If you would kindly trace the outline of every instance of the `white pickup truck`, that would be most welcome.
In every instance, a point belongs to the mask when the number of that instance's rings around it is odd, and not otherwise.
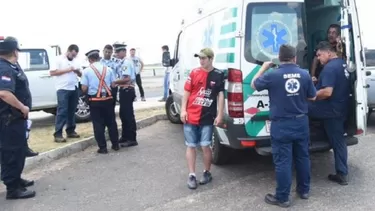
[[[32,107],[31,111],[42,111],[53,114],[56,114],[57,104],[57,99],[55,86],[55,82],[54,77],[50,76],[49,71],[55,69],[55,65],[57,56],[61,55],[61,48],[56,45],[54,46],[46,46],[42,47],[30,46],[21,46],[21,51],[19,54],[19,63],[25,72],[28,78],[30,86],[30,90],[32,95]],[[86,121],[90,119],[90,111],[88,106],[84,99],[84,95],[80,94],[79,102],[77,107],[76,116],[76,121]]]

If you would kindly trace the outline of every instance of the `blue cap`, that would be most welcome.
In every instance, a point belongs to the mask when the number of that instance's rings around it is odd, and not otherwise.
[[[115,51],[126,50],[127,45],[123,44],[113,44],[113,46],[115,50]]]
[[[99,54],[100,51],[98,50],[92,50],[88,52],[85,54],[88,58],[89,57],[95,54]]]
[[[13,37],[7,37],[4,39],[0,39],[0,52],[11,52],[16,50],[20,51],[20,50],[17,39]]]

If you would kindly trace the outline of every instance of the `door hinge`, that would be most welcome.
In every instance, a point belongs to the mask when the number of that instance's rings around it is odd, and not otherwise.
[[[236,38],[243,38],[244,35],[242,31],[237,31],[235,37]]]

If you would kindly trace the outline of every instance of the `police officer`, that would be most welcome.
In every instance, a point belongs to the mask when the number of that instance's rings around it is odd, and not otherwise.
[[[134,66],[132,61],[126,58],[126,45],[122,44],[115,44],[114,46],[118,61],[120,65],[118,66],[117,70],[118,76],[119,74],[121,79],[117,80],[117,84],[120,84],[119,88],[120,98],[120,117],[122,124],[122,135],[120,141],[120,145],[124,147],[136,146],[138,143],[136,139],[136,122],[135,118],[134,113],[133,103],[136,96],[135,93],[135,85],[136,75]]]
[[[83,92],[88,94],[88,97],[92,122],[93,123],[94,135],[99,148],[97,152],[103,154],[108,153],[105,136],[105,127],[107,127],[110,139],[112,143],[112,149],[116,151],[119,150],[118,136],[118,132],[114,108],[113,105],[113,96],[111,91],[111,87],[114,87],[114,83],[116,79],[115,75],[112,70],[112,69],[104,65],[100,61],[99,50],[91,50],[85,54],[88,58],[90,65],[89,67],[85,69],[81,79],[82,89]]]
[[[270,71],[264,74],[264,72],[270,68],[273,63],[265,61],[262,67],[252,80],[252,88],[258,91],[268,90],[270,101],[270,119],[272,123],[270,132],[273,157],[275,167],[277,187],[276,188],[276,194],[267,194],[265,198],[266,203],[283,207],[290,207],[290,201],[289,197],[292,180],[292,163],[294,159],[297,175],[297,192],[300,198],[304,199],[308,199],[309,195],[310,183],[309,137],[308,100],[315,100],[316,95],[316,91],[309,73],[296,65],[296,49],[289,45],[281,45],[279,52],[279,59],[281,64],[278,69]]]
[[[18,41],[12,37],[8,37],[3,40],[0,40],[0,132],[1,154],[1,178],[7,189],[6,199],[13,199],[30,198],[35,196],[35,191],[30,191],[25,188],[34,185],[34,182],[25,180],[21,178],[21,175],[24,167],[27,149],[26,131],[27,127],[27,119],[30,108],[27,106],[31,104],[31,97],[26,76],[17,63],[19,47],[18,46]]]
[[[323,41],[318,44],[317,49],[317,58],[323,66],[323,69],[320,74],[316,87],[318,91],[317,94],[317,101],[310,104],[309,111],[309,115],[313,118],[322,120],[327,135],[334,152],[335,164],[336,173],[328,175],[328,179],[341,185],[347,185],[348,166],[347,163],[348,155],[346,142],[344,138],[344,125],[348,112],[348,105],[350,93],[350,87],[349,74],[346,69],[346,62],[338,54],[336,49],[328,41]]]
[[[113,52],[113,47],[110,45],[106,45],[103,50],[103,57],[100,62],[113,70],[116,77],[117,78],[119,78],[116,71],[117,71],[118,67],[120,64],[121,60],[117,60],[117,58],[113,57],[112,58]],[[113,100],[113,106],[116,106],[117,101],[118,87],[116,86],[111,88]]]

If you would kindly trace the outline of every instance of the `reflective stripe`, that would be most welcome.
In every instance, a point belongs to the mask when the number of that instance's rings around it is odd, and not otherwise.
[[[96,97],[89,98],[89,101],[103,101],[108,100],[113,98],[112,95],[111,90],[106,83],[105,80],[104,81],[107,71],[107,67],[105,66],[103,66],[103,72],[101,76],[98,70],[97,70],[95,66],[91,64],[90,66],[94,71],[99,80],[99,85],[98,90],[96,96]],[[105,97],[101,96],[102,91],[103,87],[104,87],[108,95],[108,98],[106,95]]]

